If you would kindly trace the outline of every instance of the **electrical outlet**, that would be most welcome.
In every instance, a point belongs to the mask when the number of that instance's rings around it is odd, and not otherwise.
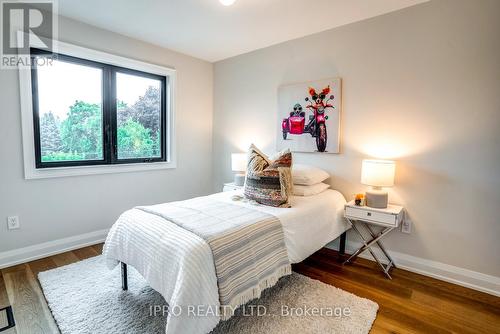
[[[17,229],[21,228],[20,227],[19,217],[17,216],[9,216],[11,217],[7,217],[7,225],[9,230]]]
[[[403,233],[410,234],[411,232],[412,227],[412,223],[411,219],[407,216],[405,216],[401,225],[401,232]]]

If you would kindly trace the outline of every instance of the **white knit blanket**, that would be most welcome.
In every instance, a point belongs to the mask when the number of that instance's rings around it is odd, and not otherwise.
[[[204,334],[210,332],[221,319],[226,319],[235,308],[254,298],[259,297],[262,290],[275,284],[279,277],[290,273],[290,264],[273,267],[272,262],[283,257],[275,254],[283,251],[287,260],[286,249],[282,240],[283,234],[277,218],[259,211],[214,200],[208,197],[202,197],[189,200],[133,209],[124,213],[113,226],[108,235],[103,252],[112,268],[120,261],[132,265],[141,273],[154,289],[161,293],[169,304],[172,311],[168,314],[166,334],[181,333]],[[241,253],[237,251],[229,257],[221,258],[218,250],[239,249],[242,245],[242,240],[227,243],[235,235],[261,234],[270,229],[276,233],[276,219],[279,226],[281,235],[281,244],[277,252],[261,252],[262,246],[274,238],[256,238],[260,249],[259,257],[245,259],[243,255],[255,250],[250,249]],[[258,264],[257,268],[241,269],[234,276],[236,280],[220,275],[221,267],[227,274],[228,262],[231,267],[238,266],[245,261],[253,262]],[[236,287],[242,287],[237,294],[233,293]],[[252,242],[245,236],[247,245]],[[224,307],[220,308],[222,299]],[[197,307],[192,313],[192,307]]]

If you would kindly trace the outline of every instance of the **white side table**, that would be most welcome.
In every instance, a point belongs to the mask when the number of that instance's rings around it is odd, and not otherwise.
[[[223,189],[223,193],[224,192],[230,191],[243,189],[243,186],[238,186],[233,182],[229,183],[224,183]]]
[[[353,200],[345,205],[344,212],[345,217],[353,229],[360,237],[364,245],[353,253],[344,263],[345,264],[354,261],[356,257],[367,249],[388,278],[392,279],[389,273],[390,269],[396,267],[394,262],[385,249],[381,241],[381,239],[394,229],[398,227],[404,216],[404,207],[390,204],[384,209],[373,208],[365,206],[356,206]],[[376,244],[387,259],[388,264],[384,265],[370,248]],[[378,226],[382,228],[377,234],[372,226]],[[362,229],[366,230],[370,236],[365,237],[361,232]]]

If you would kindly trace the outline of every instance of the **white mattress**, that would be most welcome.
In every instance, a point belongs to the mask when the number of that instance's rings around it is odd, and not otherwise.
[[[311,196],[293,196],[291,200],[292,208],[279,208],[255,204],[247,201],[233,201],[231,196],[243,194],[241,190],[218,193],[209,196],[235,204],[250,207],[273,215],[279,218],[282,224],[289,258],[292,263],[297,263],[302,261],[338,237],[349,228],[348,224],[343,217],[343,211],[346,201],[343,195],[339,191],[329,189],[319,194]]]

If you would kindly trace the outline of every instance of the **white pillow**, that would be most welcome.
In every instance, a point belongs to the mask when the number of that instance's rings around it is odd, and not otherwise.
[[[314,185],[307,185],[309,186],[301,185],[294,185],[293,188],[293,192],[295,196],[310,196],[318,194],[324,191],[330,187],[330,185],[321,182]]]
[[[310,165],[294,164],[292,167],[292,179],[294,184],[303,185],[313,185],[321,182],[329,178],[329,174],[325,171],[319,168]]]

